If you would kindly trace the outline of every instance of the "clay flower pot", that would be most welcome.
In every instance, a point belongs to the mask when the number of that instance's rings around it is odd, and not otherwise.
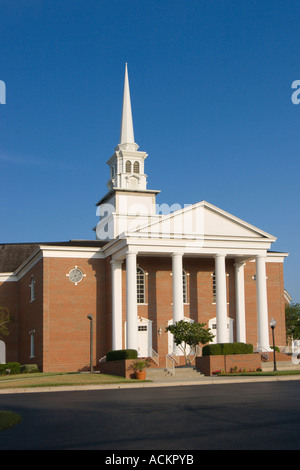
[[[135,375],[136,379],[141,380],[145,380],[146,378],[146,371],[144,370],[142,371],[135,371]]]
[[[146,370],[144,370],[148,367],[150,367],[150,364],[149,359],[145,359],[143,360],[139,360],[134,363],[131,367],[134,370],[135,374],[135,378],[141,380],[145,380],[146,378]]]

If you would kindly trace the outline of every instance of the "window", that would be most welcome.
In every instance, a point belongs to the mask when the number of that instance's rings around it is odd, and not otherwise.
[[[35,356],[35,330],[33,330],[29,332],[30,338],[30,358],[34,358]]]
[[[141,325],[143,326],[138,326],[138,331],[147,331],[147,325]]]
[[[31,278],[31,282],[29,286],[30,288],[30,302],[34,301],[35,299],[35,281],[33,275]]]
[[[139,171],[139,162],[135,161],[133,167],[133,173],[137,173],[138,175]]]
[[[145,300],[145,273],[143,269],[139,267],[137,269],[137,302],[138,304],[142,304],[146,303]]]
[[[187,274],[185,270],[183,270],[183,303],[188,303],[187,288]]]
[[[126,173],[131,173],[131,163],[130,161],[126,161],[125,168]]]
[[[213,301],[215,304],[216,300],[216,276],[215,271],[212,276],[213,288]]]
[[[215,271],[212,275],[213,293],[213,303],[216,303],[216,276]],[[229,287],[228,283],[229,281],[229,274],[226,274],[226,290],[227,294],[225,295],[228,295],[228,291]]]

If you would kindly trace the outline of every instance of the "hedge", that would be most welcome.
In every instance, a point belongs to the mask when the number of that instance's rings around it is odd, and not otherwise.
[[[219,355],[225,355],[246,354],[252,354],[253,352],[253,346],[252,344],[240,343],[220,343],[218,344],[212,344],[204,346],[202,350],[202,356]]]
[[[24,374],[25,373],[35,373],[39,372],[39,370],[37,364],[23,364],[25,365],[21,365],[20,371]]]
[[[131,359],[137,359],[138,355],[137,351],[132,349],[123,349],[121,350],[117,350],[109,351],[106,355],[106,361],[113,361]]]
[[[4,375],[8,373],[7,371],[9,370],[9,373],[12,374],[19,374],[20,372],[20,363],[14,362],[10,362],[5,364],[0,364],[0,375]]]

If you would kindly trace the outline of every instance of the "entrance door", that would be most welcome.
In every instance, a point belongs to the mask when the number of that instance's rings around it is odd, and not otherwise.
[[[137,326],[137,339],[138,357],[151,357],[152,353],[152,321],[142,317],[138,317]],[[126,322],[124,322],[125,336],[125,348],[127,348]]]
[[[233,342],[233,319],[227,317],[227,331],[226,329],[227,335],[227,341],[229,342]],[[209,325],[208,325],[211,330],[212,334],[216,335],[215,336],[213,340],[210,342],[214,344],[217,343],[217,328],[216,317],[210,320],[209,321]]]
[[[140,317],[138,320],[138,356],[141,357],[150,357],[151,355],[152,341],[152,323],[150,320],[143,318]]]

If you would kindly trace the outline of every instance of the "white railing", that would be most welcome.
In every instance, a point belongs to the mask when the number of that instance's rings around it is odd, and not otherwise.
[[[159,366],[159,356],[157,352],[151,348],[151,357],[154,362]]]
[[[166,371],[170,373],[174,376],[175,376],[175,359],[170,355],[166,355]]]
[[[171,353],[166,356],[168,356],[173,360],[175,364],[179,365],[179,356],[177,355],[173,352],[171,352]]]
[[[265,348],[259,347],[258,349],[257,347],[257,352],[264,358],[268,361],[269,359],[269,355],[270,351]]]

